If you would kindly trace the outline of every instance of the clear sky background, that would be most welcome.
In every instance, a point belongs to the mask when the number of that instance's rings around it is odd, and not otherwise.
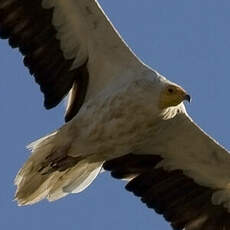
[[[230,26],[230,0],[194,0],[190,1],[180,0],[101,0],[100,2],[114,24],[131,47],[142,60],[171,80],[183,86],[193,97],[192,103],[186,106],[189,113],[200,126],[227,148],[230,149],[230,139],[229,135],[230,123]],[[70,195],[52,204],[45,201],[35,205],[26,207],[18,207],[13,200],[15,189],[13,182],[15,175],[30,153],[24,148],[30,142],[48,133],[63,124],[64,104],[50,111],[46,111],[43,107],[43,99],[38,87],[22,63],[22,57],[17,50],[12,50],[5,41],[0,40],[0,147],[0,180],[1,184],[0,195],[0,229],[27,229],[36,230],[47,229],[110,230],[124,229],[141,230],[170,230],[169,225],[159,216],[153,210],[149,209],[130,193],[126,192],[124,188],[124,183],[111,178],[108,173],[101,174],[88,189],[77,195]]]

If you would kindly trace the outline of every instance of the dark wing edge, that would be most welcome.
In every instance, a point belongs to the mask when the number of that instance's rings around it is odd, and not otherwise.
[[[87,60],[83,65],[76,69],[71,70],[73,60],[66,60],[60,48],[60,41],[56,39],[56,30],[52,25],[52,9],[43,9],[40,0],[0,0],[0,38],[4,39],[8,39],[10,46],[14,48],[19,48],[19,50],[24,56],[24,64],[28,67],[30,72],[34,77],[44,95],[44,105],[46,109],[51,109],[61,102],[64,97],[66,96],[75,83],[74,103],[69,108],[66,114],[65,120],[68,121],[74,117],[80,108],[84,100],[86,94],[88,79]],[[77,86],[85,86],[83,87],[75,87]]]
[[[212,194],[216,191],[210,188],[201,186],[197,184],[190,178],[184,175],[182,170],[167,171],[161,168],[154,168],[162,159],[160,156],[154,155],[140,155],[130,154],[113,160],[108,161],[104,163],[104,169],[110,171],[112,176],[119,179],[131,178],[126,186],[127,190],[133,193],[137,196],[150,208],[154,209],[159,214],[164,216],[165,220],[169,222],[174,230],[230,230],[230,213],[228,213],[226,209],[219,205],[214,206],[211,201]]]

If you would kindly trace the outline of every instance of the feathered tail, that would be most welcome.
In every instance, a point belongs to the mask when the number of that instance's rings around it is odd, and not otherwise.
[[[15,179],[15,184],[17,185],[17,189],[15,197],[19,205],[27,205],[36,203],[45,198],[52,202],[65,196],[69,193],[78,193],[85,189],[96,177],[100,171],[103,163],[102,161],[99,162],[94,160],[92,156],[82,156],[75,158],[67,156],[69,146],[62,144],[61,147],[57,135],[57,131],[31,144],[29,147],[32,151],[32,154],[18,173]]]

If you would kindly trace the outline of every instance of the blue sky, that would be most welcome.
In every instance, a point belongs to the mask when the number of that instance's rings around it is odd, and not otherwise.
[[[192,103],[186,106],[188,111],[195,121],[207,132],[230,150],[229,128],[230,106],[230,88],[230,32],[229,28],[230,16],[230,0],[194,0],[190,1],[176,0],[115,0],[101,0],[100,2],[114,24],[131,47],[142,60],[171,80],[183,86],[193,97]],[[88,189],[77,195],[72,195],[51,204],[45,201],[33,206],[19,208],[13,200],[15,188],[13,184],[13,180],[18,170],[29,155],[25,147],[30,142],[48,133],[63,124],[64,105],[61,105],[51,111],[47,111],[42,107],[43,99],[38,87],[22,63],[22,57],[17,50],[12,50],[5,41],[0,40],[0,99],[1,117],[0,121],[1,153],[0,179],[1,183],[0,198],[1,210],[0,229],[30,229],[34,230],[47,229],[80,229],[84,230],[99,229],[103,230],[107,229],[114,230],[120,229],[147,230],[153,229],[166,230],[170,229],[169,225],[159,216],[149,209],[131,194],[125,191],[123,182],[111,178],[108,173],[101,175],[96,180]]]

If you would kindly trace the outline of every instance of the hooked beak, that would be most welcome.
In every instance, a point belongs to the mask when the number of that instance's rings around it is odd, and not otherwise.
[[[184,97],[184,100],[188,101],[190,103],[192,99],[191,99],[190,95],[186,94]]]

